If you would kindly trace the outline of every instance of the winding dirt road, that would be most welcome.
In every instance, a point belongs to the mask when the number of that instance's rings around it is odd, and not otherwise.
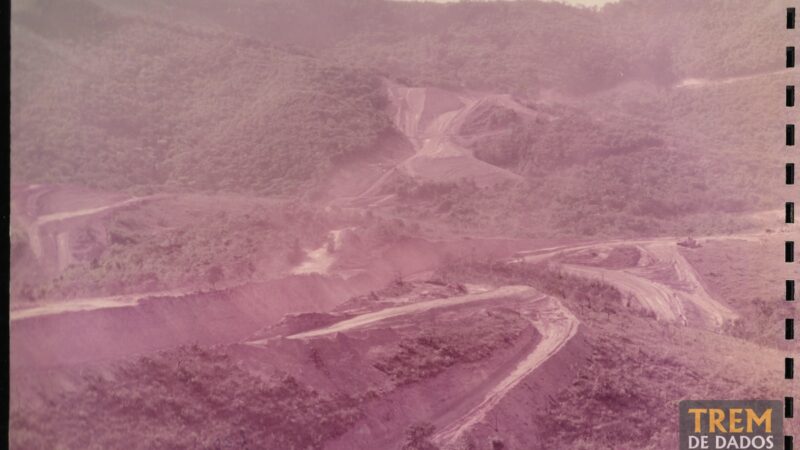
[[[489,412],[516,386],[545,362],[560,351],[577,333],[579,322],[577,318],[555,298],[540,295],[530,300],[536,306],[526,316],[541,335],[542,339],[526,357],[516,363],[512,370],[495,384],[492,388],[485,392],[472,393],[469,398],[477,397],[479,401],[466,411],[453,410],[436,423],[438,431],[434,436],[434,441],[442,445],[454,444],[465,432],[484,420]],[[457,418],[453,420],[448,419],[455,414]]]
[[[382,188],[399,175],[436,182],[453,182],[467,178],[482,186],[488,186],[507,181],[522,181],[522,177],[509,170],[486,162],[476,157],[473,151],[461,144],[462,124],[482,106],[495,106],[514,111],[522,115],[533,115],[532,111],[514,100],[509,95],[491,94],[460,93],[429,87],[409,87],[385,79],[387,95],[393,110],[391,114],[394,125],[410,143],[413,153],[406,158],[394,161],[391,167],[378,177],[357,196],[335,199],[332,204],[350,207],[377,207],[393,199],[395,194],[381,193]]]
[[[737,317],[735,312],[709,295],[693,267],[680,253],[676,237],[575,244],[539,249],[521,253],[516,260],[530,263],[550,260],[567,272],[590,278],[599,278],[636,298],[646,308],[654,312],[659,320],[686,324],[695,318],[711,328],[718,329]],[[443,446],[453,444],[465,433],[485,419],[488,413],[523,380],[564,347],[577,334],[579,320],[556,299],[545,295],[527,286],[505,286],[493,290],[397,306],[359,315],[325,327],[291,335],[285,338],[296,340],[312,339],[351,330],[368,328],[384,322],[436,309],[486,302],[515,301],[519,311],[541,335],[541,341],[520,359],[500,368],[477,390],[466,394],[457,405],[433,419],[437,430],[433,440]],[[115,296],[60,302],[11,312],[11,321],[43,315],[53,315],[77,311],[134,306],[146,295]],[[605,267],[601,264],[561,261],[562,257],[586,251],[605,254],[619,246],[636,247],[641,255],[635,267],[617,268]],[[295,273],[326,273],[335,260],[331,250],[340,247],[343,230],[334,230],[329,243],[308,252],[308,260],[297,267]],[[38,236],[43,225],[63,220],[96,214],[144,200],[144,198],[135,198],[104,206],[40,216],[28,230]],[[711,236],[697,239],[701,242],[713,239],[736,239],[759,240],[761,235]],[[66,263],[61,253],[67,250],[62,237],[58,236],[60,266]],[[182,295],[182,290],[158,293],[162,296]],[[246,342],[250,345],[266,345],[264,340]],[[409,132],[417,125],[409,124]],[[451,122],[455,117],[447,116]]]
[[[142,299],[156,297],[163,298],[178,297],[195,292],[195,288],[181,288],[168,290],[148,292],[124,295],[119,295],[50,301],[45,300],[38,302],[37,306],[11,310],[9,314],[10,321],[14,321],[36,317],[62,314],[66,313],[91,311],[104,309],[136,306]]]
[[[378,322],[402,316],[424,312],[434,309],[461,305],[481,301],[501,299],[507,297],[528,295],[535,291],[531,288],[526,286],[506,286],[491,291],[419,302],[401,306],[386,308],[382,310],[363,314],[334,324],[327,327],[287,336],[288,339],[304,339],[313,338],[360,328],[365,328]]]
[[[151,199],[153,197],[135,197],[123,201],[98,207],[67,211],[49,214],[40,216],[26,228],[30,244],[35,256],[39,259],[43,257],[42,232],[42,228],[46,225],[64,220],[94,215]],[[67,244],[61,242],[64,238],[58,236],[58,245],[59,249]],[[56,256],[55,260],[60,262],[64,261],[64,257],[60,253]]]
[[[637,267],[619,269],[608,268],[596,265],[556,262],[565,272],[588,278],[600,279],[635,297],[644,307],[652,311],[659,320],[688,324],[688,311],[695,311],[700,317],[694,317],[714,330],[739,317],[732,309],[715,299],[707,292],[695,270],[679,251],[676,238],[660,238],[648,240],[617,241],[558,247],[538,250],[529,254],[520,255],[524,262],[539,262],[555,259],[560,255],[569,255],[580,251],[593,250],[605,252],[612,248],[622,246],[634,246],[641,254]],[[760,235],[743,235],[739,236],[712,236],[697,239],[701,242],[723,238],[753,240],[758,240]]]
[[[288,336],[287,339],[310,339],[356,329],[363,329],[388,320],[438,309],[485,301],[498,302],[508,299],[521,300],[524,305],[520,311],[541,335],[541,341],[522,359],[510,364],[506,370],[501,369],[497,380],[487,384],[485,389],[469,393],[457,406],[436,419],[438,432],[433,438],[442,445],[453,443],[465,432],[478,423],[516,386],[562,348],[577,333],[579,320],[556,299],[545,295],[528,286],[505,286],[490,291],[426,301],[390,308],[360,315],[329,326]],[[249,345],[262,345],[269,340],[250,341]]]
[[[475,111],[478,106],[487,102],[502,103],[509,100],[498,96],[486,96],[476,97],[435,90],[430,88],[408,87],[390,83],[388,90],[389,96],[396,109],[394,120],[396,127],[407,137],[414,147],[415,154],[398,165],[401,170],[414,178],[431,179],[440,182],[469,178],[482,185],[488,185],[507,180],[518,180],[522,177],[507,170],[480,160],[475,157],[472,151],[459,144],[455,138],[466,118]]]

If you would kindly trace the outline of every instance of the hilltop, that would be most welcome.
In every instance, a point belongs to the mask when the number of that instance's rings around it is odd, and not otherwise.
[[[395,215],[428,216],[436,210],[455,220],[492,223],[516,233],[621,234],[708,231],[721,228],[704,214],[739,214],[767,209],[775,192],[768,167],[779,155],[760,150],[764,142],[780,142],[779,129],[757,122],[779,111],[782,78],[763,49],[779,37],[771,34],[746,45],[741,41],[756,32],[780,1],[754,11],[752,2],[704,2],[625,1],[596,10],[542,2],[435,4],[371,1],[294,2],[238,0],[221,8],[216,2],[159,4],[121,1],[104,4],[75,0],[68,3],[31,2],[15,12],[12,72],[12,169],[15,183],[69,183],[136,193],[169,192],[234,193],[328,201],[357,194],[409,157],[414,138],[395,121],[398,104],[390,99],[389,85],[438,90],[453,98],[509,97],[501,103],[484,102],[459,125],[457,144],[481,164],[449,168],[447,177],[390,176],[380,187]],[[487,177],[501,183],[474,189],[470,183]],[[529,214],[544,213],[548,220],[533,227]],[[676,88],[689,77],[707,84]],[[576,224],[578,217],[595,217],[591,224]],[[676,225],[667,230],[660,224],[667,218]],[[713,17],[714,27],[699,26]]]

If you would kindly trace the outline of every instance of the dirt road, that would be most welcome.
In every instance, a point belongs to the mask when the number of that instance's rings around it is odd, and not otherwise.
[[[454,181],[464,178],[471,179],[482,185],[488,185],[503,181],[520,179],[519,176],[507,170],[482,161],[474,156],[472,151],[459,144],[456,138],[464,121],[479,106],[488,102],[497,103],[514,103],[503,96],[472,96],[428,88],[407,87],[395,84],[389,84],[388,91],[389,97],[396,110],[394,118],[395,125],[413,145],[415,154],[398,164],[398,169],[413,177],[441,181]]]
[[[738,316],[734,311],[711,296],[706,290],[693,267],[681,254],[675,238],[660,238],[648,240],[614,241],[603,243],[583,244],[571,247],[567,246],[539,250],[531,254],[522,255],[522,259],[527,262],[539,262],[552,259],[558,255],[566,255],[580,251],[592,250],[607,251],[612,248],[622,246],[634,246],[641,254],[637,267],[621,269],[606,268],[599,265],[559,264],[562,269],[579,276],[600,279],[613,285],[623,292],[633,295],[643,306],[655,313],[658,319],[662,320],[687,324],[689,320],[687,310],[697,311],[702,316],[698,318],[711,328],[719,329]],[[727,238],[752,240],[758,239],[758,235],[727,236]],[[711,236],[697,239],[701,242],[723,237]]]
[[[153,197],[135,197],[119,202],[97,207],[66,211],[39,216],[27,228],[27,233],[31,248],[35,256],[39,259],[43,258],[44,248],[43,242],[49,237],[44,235],[43,228],[47,225],[57,222],[82,217],[87,217],[151,199]],[[64,269],[61,266],[68,263],[69,259],[68,255],[62,255],[62,251],[67,247],[66,235],[62,236],[58,235],[55,250],[58,253],[52,257],[52,260],[57,261],[60,269]]]
[[[507,367],[499,368],[497,380],[487,384],[485,389],[468,393],[460,402],[458,406],[448,411],[436,419],[438,432],[435,436],[436,441],[444,445],[455,442],[462,434],[484,419],[489,412],[517,385],[557,352],[576,334],[579,323],[578,319],[556,299],[542,294],[532,288],[525,286],[505,286],[491,291],[420,302],[386,309],[357,316],[329,326],[288,336],[287,339],[310,339],[356,329],[366,328],[387,320],[420,313],[438,308],[451,307],[485,301],[499,302],[507,299],[524,300],[524,305],[520,313],[526,317],[541,335],[541,341],[523,359],[509,363]],[[261,345],[265,341],[252,341],[250,345]]]
[[[337,323],[327,327],[287,336],[288,339],[308,339],[370,326],[376,323],[390,319],[407,315],[419,313],[439,308],[456,306],[481,301],[501,299],[507,297],[525,295],[535,292],[532,288],[525,286],[506,286],[486,292],[419,302],[401,306],[386,308],[382,310],[364,314]]]
[[[52,301],[43,300],[33,307],[10,310],[10,321],[14,321],[28,318],[83,311],[89,311],[112,308],[128,307],[137,305],[139,301],[145,298],[157,297],[162,298],[177,297],[194,292],[195,288],[185,288],[160,291],[156,291],[125,295],[119,295]]]
[[[453,444],[467,431],[484,420],[489,412],[515,387],[545,362],[560,351],[576,334],[579,324],[578,319],[556,299],[546,296],[537,296],[530,301],[537,306],[526,316],[543,337],[531,353],[521,360],[491,388],[484,392],[473,392],[468,397],[470,402],[477,400],[474,405],[465,411],[456,409],[443,416],[437,423],[438,432],[434,436],[435,441],[444,446]],[[456,420],[450,420],[453,415]]]

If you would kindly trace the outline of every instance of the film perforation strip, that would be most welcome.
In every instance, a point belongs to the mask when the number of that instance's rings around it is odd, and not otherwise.
[[[795,321],[793,317],[786,317],[785,322],[785,341],[795,341]],[[795,223],[795,202],[785,201],[785,224],[791,224]],[[784,361],[784,380],[794,380],[794,358],[786,357]],[[794,397],[789,395],[784,398],[784,418],[789,419],[794,417]],[[789,186],[794,185],[795,171],[795,163],[785,163],[785,184]],[[796,29],[796,8],[788,7],[786,13],[786,29],[791,30]],[[785,131],[785,145],[790,147],[795,145],[795,124],[787,124]],[[786,280],[785,301],[794,303],[796,286],[794,280]],[[785,102],[786,107],[795,107],[795,85],[786,85]],[[795,46],[786,46],[786,68],[795,68]],[[785,262],[790,263],[794,262],[794,241],[785,241]],[[788,435],[784,437],[784,450],[793,450],[793,436]]]

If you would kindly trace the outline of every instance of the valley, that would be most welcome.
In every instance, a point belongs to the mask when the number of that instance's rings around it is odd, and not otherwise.
[[[36,0],[19,4],[13,19],[10,332],[11,448],[202,448],[467,450],[658,449],[676,448],[675,411],[679,400],[693,398],[782,398],[790,387],[781,379],[783,358],[795,351],[782,335],[783,320],[797,312],[781,290],[795,267],[782,261],[783,243],[796,229],[783,223],[774,199],[794,195],[777,183],[785,156],[764,150],[765,142],[782,142],[773,120],[786,112],[780,97],[791,76],[764,56],[780,36],[759,34],[781,1],[718,3],[622,0],[594,10],[550,2],[434,3],[331,0],[197,2]],[[716,35],[701,25],[714,20]]]
[[[327,216],[347,214],[352,222],[321,234],[319,239],[269,279],[215,281],[199,289],[168,285],[166,290],[122,293],[99,297],[73,297],[30,300],[12,299],[12,377],[17,387],[16,407],[42,396],[54,395],[59,385],[82,390],[79,373],[89,369],[109,374],[145,355],[191,345],[209,346],[261,378],[277,369],[332,395],[347,393],[367,417],[325,445],[330,448],[395,448],[408,438],[398,431],[429,423],[423,439],[440,448],[460,448],[468,442],[502,438],[490,426],[498,415],[514,414],[513,397],[520,395],[542,408],[547,406],[542,397],[519,393],[530,383],[566,390],[576,363],[590,354],[586,327],[595,327],[600,314],[635,317],[675,333],[695,333],[697,329],[728,336],[744,311],[709,292],[708,283],[687,258],[714,246],[780,246],[782,233],[758,232],[693,238],[693,247],[682,247],[685,238],[671,237],[549,244],[543,241],[505,238],[434,239],[432,234],[375,240],[368,238],[371,225],[352,206]],[[20,203],[30,206],[24,235],[32,242],[49,242],[53,236],[65,236],[66,246],[31,255],[38,265],[50,260],[81,261],[76,239],[86,227],[101,231],[128,208],[146,208],[149,200],[112,198],[87,207],[87,192],[52,187],[36,200],[21,194]],[[410,382],[387,381],[381,356],[408,337],[431,332],[446,334],[431,341],[414,338],[442,367],[424,361]],[[439,326],[461,330],[461,319],[475,316],[487,318],[511,316],[519,330],[505,337],[469,332],[451,337]],[[555,272],[592,286],[583,305],[563,291],[548,292],[539,276]],[[399,401],[397,396],[413,399],[432,388],[440,393],[421,409]],[[48,195],[78,207],[74,210],[51,211],[42,203]],[[336,363],[329,359],[346,348],[353,359]],[[470,350],[457,350],[475,338],[489,340]],[[491,256],[490,265],[481,269],[475,252]],[[410,370],[410,359],[396,370]],[[520,438],[501,432],[507,442]],[[341,223],[342,218],[328,217],[330,223]],[[459,264],[476,265],[474,269],[459,268]],[[568,278],[557,283],[575,283]]]

